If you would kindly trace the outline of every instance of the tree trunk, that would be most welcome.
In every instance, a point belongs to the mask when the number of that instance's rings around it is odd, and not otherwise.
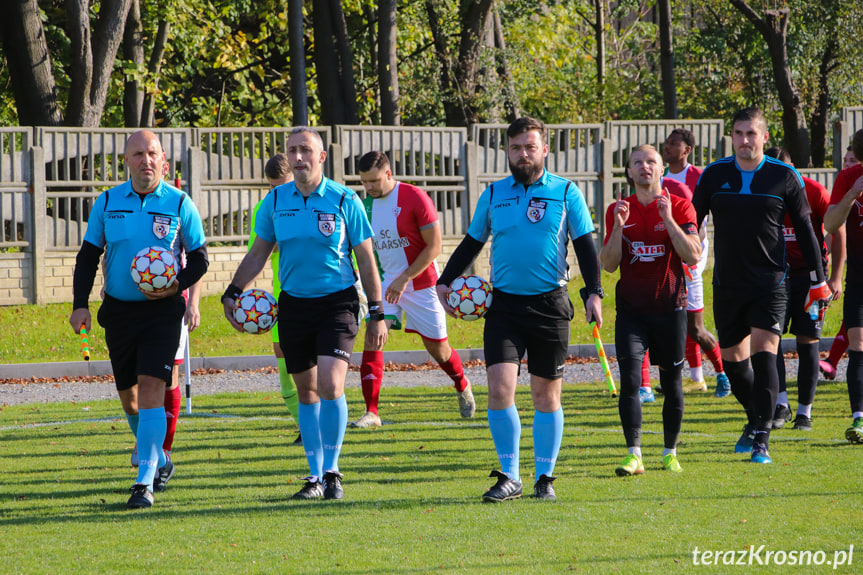
[[[597,94],[600,103],[604,99],[605,79],[606,55],[605,29],[606,23],[606,4],[605,0],[594,0],[594,8],[595,16],[594,27],[595,40],[597,49],[596,62]]]
[[[457,64],[452,64],[448,39],[441,26],[438,5],[442,0],[426,0],[426,8],[429,15],[429,24],[437,57],[441,67],[441,77],[440,81],[442,101],[448,126],[467,126],[482,119],[475,103],[478,77],[480,55],[483,46],[482,42],[492,5],[494,0],[460,0],[459,10],[460,37]]]
[[[122,46],[124,59],[135,65],[137,71],[140,71],[144,63],[143,33],[140,10],[140,0],[133,0],[126,22]],[[137,127],[142,126],[141,117],[144,98],[144,91],[140,84],[138,72],[133,75],[127,74],[124,86],[124,123],[126,127]]]
[[[151,127],[155,125],[155,94],[158,89],[158,84],[161,67],[164,54],[170,34],[171,25],[169,21],[162,19],[159,24],[153,47],[148,65],[148,76],[153,82],[152,89],[147,89],[142,106],[141,119],[141,127]]]
[[[459,11],[461,29],[458,64],[456,70],[458,84],[464,92],[464,116],[468,126],[485,120],[476,102],[479,79],[480,58],[483,45],[482,40],[484,36],[492,6],[494,0],[461,0]]]
[[[378,73],[380,88],[381,125],[400,126],[399,91],[397,69],[397,7],[396,0],[380,0],[378,14]]]
[[[303,25],[302,0],[288,0],[289,51],[290,61],[292,106],[292,123],[296,126],[308,126],[308,109],[306,87],[305,50],[304,46]]]
[[[504,100],[504,106],[507,122],[511,123],[516,119],[522,115],[517,94],[515,90],[514,81],[510,72],[507,61],[506,48],[501,19],[497,7],[494,8],[493,15],[495,46],[497,49],[497,72],[505,87]]]
[[[677,119],[676,88],[674,74],[674,58],[671,7],[670,0],[659,0],[657,4],[659,16],[661,78],[664,106],[664,118],[669,119]]]
[[[0,22],[0,36],[15,98],[19,124],[23,126],[59,126],[62,122],[62,114],[57,102],[55,83],[45,34],[36,0],[12,0],[4,3],[4,12]]]
[[[321,102],[321,120],[324,125],[349,124],[358,124],[358,116],[352,64],[352,58],[344,15],[338,0],[314,0],[314,14],[315,61],[318,78],[318,89]]]
[[[132,0],[106,0],[102,2],[94,30],[91,36],[89,13],[89,2],[85,0],[67,0],[68,27],[67,32],[70,39],[71,63],[70,95],[65,116],[65,124],[71,126],[94,127],[99,126],[103,112],[117,51],[122,40],[125,22]]]
[[[818,101],[816,109],[812,115],[811,126],[812,160],[814,167],[823,168],[827,154],[826,146],[828,127],[828,117],[830,106],[829,74],[837,65],[834,61],[837,44],[835,36],[831,36],[828,41],[819,65],[819,86]]]
[[[359,117],[357,101],[356,85],[353,68],[353,56],[350,44],[350,39],[344,14],[340,0],[331,0],[331,13],[333,17],[333,29],[339,64],[339,81],[342,103],[344,109],[345,123],[354,125],[359,123]]]
[[[798,92],[795,88],[787,56],[787,32],[789,9],[766,10],[762,19],[744,0],[730,0],[733,5],[750,20],[766,41],[771,59],[774,79],[780,102],[783,108],[782,121],[784,132],[784,145],[790,154],[795,165],[799,168],[806,168],[810,166],[811,156],[808,128]]]

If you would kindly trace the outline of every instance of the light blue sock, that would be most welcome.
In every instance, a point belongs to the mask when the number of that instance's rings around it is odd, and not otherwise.
[[[131,414],[126,413],[126,418],[133,435],[137,438],[138,427],[139,423],[139,414],[129,415]]]
[[[520,419],[516,407],[513,405],[506,409],[500,410],[487,409],[489,426],[500,463],[502,472],[506,474],[512,479],[520,482],[519,465],[519,453],[521,430]]]
[[[137,482],[145,484],[152,490],[154,477],[160,465],[164,465],[164,456],[162,448],[166,433],[167,425],[164,407],[148,409],[139,409],[138,438],[139,470]]]
[[[535,411],[533,427],[535,462],[535,475],[537,479],[543,474],[552,478],[555,465],[561,445],[564,425],[564,416],[562,407],[554,412],[547,413]]]
[[[338,471],[338,460],[342,446],[348,419],[348,408],[345,395],[343,394],[339,398],[332,400],[321,400],[320,419],[321,438],[323,447],[323,472]]]
[[[299,403],[298,410],[298,423],[303,442],[303,446],[310,470],[310,475],[315,477],[320,481],[323,475],[322,471],[323,455],[320,427],[320,419],[321,403],[317,402],[313,404],[307,404]]]

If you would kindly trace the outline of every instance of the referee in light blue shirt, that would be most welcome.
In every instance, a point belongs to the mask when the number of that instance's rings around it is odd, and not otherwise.
[[[582,192],[572,182],[545,171],[544,162],[549,150],[545,125],[534,118],[524,117],[512,122],[507,131],[507,153],[512,175],[489,186],[480,197],[467,234],[450,259],[438,282],[437,291],[445,310],[453,312],[446,300],[451,282],[468,267],[490,236],[494,298],[485,319],[484,350],[488,374],[489,394],[488,420],[502,470],[490,473],[498,481],[482,495],[484,501],[499,502],[520,497],[522,493],[519,464],[520,419],[515,404],[515,393],[521,358],[527,353],[535,411],[533,428],[536,482],[533,495],[540,499],[555,499],[553,471],[563,435],[563,413],[560,400],[563,370],[567,353],[571,320],[575,314],[565,286],[569,279],[566,255],[570,239],[586,286],[586,319],[601,325],[601,287],[598,260],[592,235],[594,226]]]
[[[105,251],[105,299],[98,313],[99,324],[103,326],[119,396],[131,428],[137,438],[139,458],[138,479],[132,487],[128,508],[152,507],[154,490],[160,492],[173,474],[173,465],[161,449],[166,433],[166,417],[164,407],[165,387],[171,383],[172,367],[179,342],[185,304],[182,292],[200,280],[208,266],[206,241],[198,212],[188,195],[161,180],[169,167],[158,137],[144,129],[133,134],[125,145],[125,165],[131,176],[129,181],[106,191],[98,197],[90,214],[84,240],[77,256],[73,281],[74,303],[69,321],[77,334],[84,325],[89,332],[92,323],[88,303],[101,255]],[[131,277],[130,268],[135,255],[146,247],[161,247],[172,252],[179,263],[179,253],[185,249],[187,262],[170,288],[158,293],[140,291]]]
[[[236,272],[222,299],[226,318],[239,332],[243,329],[234,320],[235,299],[263,269],[276,243],[279,250],[279,278],[282,290],[279,300],[279,338],[288,371],[294,378],[299,394],[299,425],[310,470],[304,487],[292,497],[299,499],[342,499],[344,495],[338,461],[348,417],[344,383],[356,333],[359,308],[351,251],[355,254],[363,287],[369,299],[370,319],[367,326],[371,338],[382,348],[387,336],[382,305],[381,286],[373,254],[372,231],[359,198],[353,191],[324,177],[322,170],[327,155],[318,131],[300,126],[292,131],[287,144],[287,153],[295,181],[274,188],[263,201],[257,213],[255,229],[257,237]]]

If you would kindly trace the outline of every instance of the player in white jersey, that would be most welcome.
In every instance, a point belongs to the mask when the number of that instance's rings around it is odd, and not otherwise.
[[[418,187],[394,180],[387,156],[378,150],[366,154],[360,159],[359,170],[367,195],[363,202],[374,232],[373,244],[381,273],[384,298],[382,310],[370,310],[370,314],[383,314],[388,329],[401,327],[402,314],[406,314],[405,331],[419,334],[426,349],[453,381],[458,395],[461,417],[473,417],[476,407],[469,380],[464,373],[459,355],[447,342],[446,315],[436,295],[435,286],[438,276],[435,260],[442,248],[442,237],[436,209],[428,195]],[[364,349],[361,368],[362,389],[367,411],[351,426],[364,428],[381,426],[378,410],[379,396],[383,373],[383,357],[382,346],[371,345],[367,339]]]

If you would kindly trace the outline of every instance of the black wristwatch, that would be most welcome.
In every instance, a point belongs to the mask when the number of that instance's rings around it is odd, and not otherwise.
[[[605,297],[605,293],[601,286],[596,288],[587,288],[585,292],[589,295],[593,294],[597,295],[601,300]]]

